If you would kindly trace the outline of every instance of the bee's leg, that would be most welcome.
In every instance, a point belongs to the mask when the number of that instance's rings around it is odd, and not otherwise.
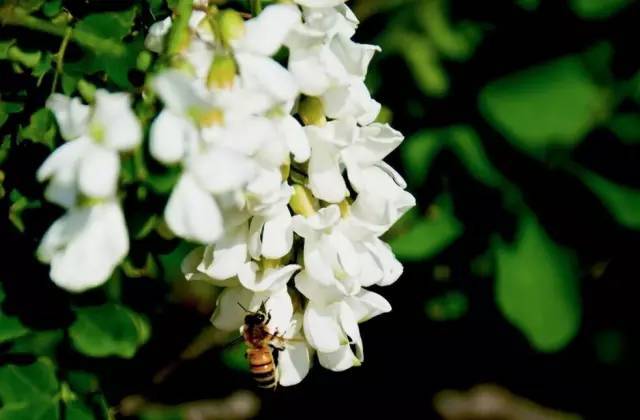
[[[271,311],[267,311],[267,318],[265,324],[268,324],[272,318],[271,313]]]

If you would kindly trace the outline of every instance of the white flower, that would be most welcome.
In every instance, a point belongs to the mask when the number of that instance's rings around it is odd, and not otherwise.
[[[50,276],[57,285],[71,291],[78,292],[103,284],[109,277],[114,269],[127,254],[129,247],[128,236],[124,219],[120,206],[112,200],[87,207],[73,208],[55,222],[46,233],[38,249],[38,256],[41,261],[51,264]]]
[[[142,136],[141,126],[131,108],[129,95],[122,93],[109,93],[103,90],[97,90],[95,100],[95,105],[91,107],[81,104],[77,98],[72,99],[60,94],[54,94],[47,100],[47,105],[55,115],[62,135],[68,141],[53,152],[41,166],[36,174],[40,182],[51,179],[45,195],[48,200],[67,208],[75,205],[79,193],[87,197],[103,199],[111,197],[115,194],[120,166],[119,152],[132,150],[140,143]]]

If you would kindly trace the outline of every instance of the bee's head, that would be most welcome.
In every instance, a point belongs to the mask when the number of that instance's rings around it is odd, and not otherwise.
[[[254,313],[250,313],[245,316],[245,324],[251,326],[256,325],[260,325],[264,323],[266,318],[265,314],[259,311]]]
[[[266,301],[261,304],[259,309],[255,312],[250,311],[245,308],[239,303],[238,304],[244,309],[247,314],[244,319],[246,325],[251,326],[255,326],[264,324],[268,313],[265,305]]]

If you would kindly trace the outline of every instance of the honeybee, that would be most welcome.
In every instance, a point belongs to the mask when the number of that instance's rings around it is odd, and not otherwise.
[[[270,333],[267,326],[272,317],[266,309],[264,301],[256,312],[249,311],[238,303],[247,313],[244,320],[244,325],[242,328],[242,336],[247,346],[246,356],[248,360],[251,374],[256,382],[258,387],[266,389],[276,389],[278,382],[278,372],[274,356],[274,350],[285,350],[286,341],[283,337],[278,335],[278,331]]]

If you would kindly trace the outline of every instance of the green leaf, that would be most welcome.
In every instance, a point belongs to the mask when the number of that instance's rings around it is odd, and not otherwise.
[[[569,56],[504,77],[489,84],[480,92],[479,99],[480,110],[488,121],[501,132],[516,146],[533,155],[539,155],[550,147],[573,148],[591,128],[601,120],[606,113],[607,96],[593,81],[577,56]]]
[[[418,261],[433,257],[452,243],[463,233],[463,227],[453,214],[451,200],[448,195],[442,195],[430,209],[428,216],[423,219],[418,219],[406,233],[402,233],[391,239],[389,243],[394,253],[400,260],[409,261]]]
[[[535,348],[545,353],[560,350],[570,342],[578,332],[581,316],[580,293],[574,256],[571,252],[557,245],[551,240],[532,214],[526,214],[521,217],[520,224],[514,244],[507,244],[498,240],[494,243],[497,261],[496,297],[497,305],[508,320],[521,330]]]
[[[11,102],[5,102],[0,100],[0,126],[1,128],[8,119],[11,114],[18,113],[22,112],[23,108],[23,104],[19,103]]]
[[[449,321],[461,318],[468,311],[468,300],[465,294],[458,291],[452,291],[440,296],[430,299],[425,305],[425,312],[430,319],[437,321]]]
[[[13,340],[22,336],[26,335],[29,331],[16,317],[8,316],[1,312],[0,313],[0,343],[7,341]]]
[[[479,181],[489,186],[496,188],[504,184],[505,180],[501,173],[495,168],[489,159],[476,132],[470,126],[451,126],[449,130],[447,137],[449,147],[455,152],[458,157],[465,165],[470,174]]]
[[[42,7],[42,13],[46,16],[51,18],[57,15],[62,9],[62,0],[47,0]]]
[[[425,95],[439,97],[445,96],[449,88],[449,82],[447,74],[442,66],[438,53],[428,35],[409,31],[405,29],[394,27],[392,31],[387,31],[385,35],[378,41],[382,48],[385,54],[396,54],[403,57],[415,81],[417,86]]]
[[[52,400],[53,401],[42,401],[27,403],[8,404],[3,406],[0,410],[0,420],[54,420],[59,419],[59,412],[58,403]]]
[[[60,330],[49,330],[47,331],[33,331],[28,334],[21,337],[15,341],[11,349],[11,353],[33,354],[40,356],[46,356],[53,357],[57,347],[63,338],[63,332]]]
[[[9,209],[9,219],[16,228],[21,232],[23,232],[25,228],[24,223],[22,219],[24,210],[32,209],[41,207],[41,202],[37,200],[30,200],[16,189],[13,189],[10,194],[10,199],[12,203]]]
[[[127,358],[133,357],[138,349],[149,338],[149,327],[146,321],[138,314],[125,307],[115,304],[110,303],[99,306],[75,308],[77,319],[68,330],[73,345],[79,352],[92,357],[100,357],[117,356]]]
[[[595,173],[585,169],[581,169],[577,174],[582,180],[598,197],[620,224],[632,229],[640,230],[640,191],[614,183]]]
[[[537,9],[540,3],[540,0],[515,0],[518,5],[522,8],[526,10],[533,10]]]
[[[10,364],[0,367],[0,398],[5,405],[18,404],[49,403],[52,400],[58,391],[59,385],[55,375],[55,369],[51,361],[46,358],[41,358],[29,365],[18,365]]]
[[[640,143],[640,115],[633,113],[621,113],[613,116],[609,122],[609,127],[624,143],[633,144]]]
[[[244,343],[240,342],[230,347],[225,349],[221,354],[221,358],[224,365],[230,368],[238,371],[245,372],[249,371],[249,365],[246,358],[246,347]]]
[[[631,0],[571,0],[570,4],[574,12],[579,16],[585,19],[605,19],[617,13],[621,9],[631,3]]]
[[[425,180],[427,176],[428,170],[434,158],[440,151],[444,145],[444,141],[438,130],[422,130],[407,138],[402,144],[400,149],[404,167],[406,172],[407,182],[414,188],[420,186]]]
[[[134,22],[136,9],[132,8],[128,10],[119,12],[107,12],[91,14],[80,20],[76,26],[77,29],[95,34],[101,37],[116,40],[121,40],[130,33]]]
[[[44,0],[19,0],[18,2],[18,6],[24,10],[29,13],[31,13],[40,9],[44,2]]]
[[[7,341],[13,340],[22,336],[26,335],[29,331],[20,321],[17,317],[11,316],[4,314],[0,306],[0,343]],[[0,283],[0,305],[4,302],[5,294],[2,285]]]
[[[54,149],[54,144],[56,133],[56,128],[54,116],[47,108],[42,108],[31,115],[29,125],[20,131],[21,136],[23,139],[30,140],[36,143],[43,143],[51,149]]]
[[[65,420],[94,420],[95,416],[91,410],[86,404],[81,401],[77,400],[67,402],[65,409]]]

